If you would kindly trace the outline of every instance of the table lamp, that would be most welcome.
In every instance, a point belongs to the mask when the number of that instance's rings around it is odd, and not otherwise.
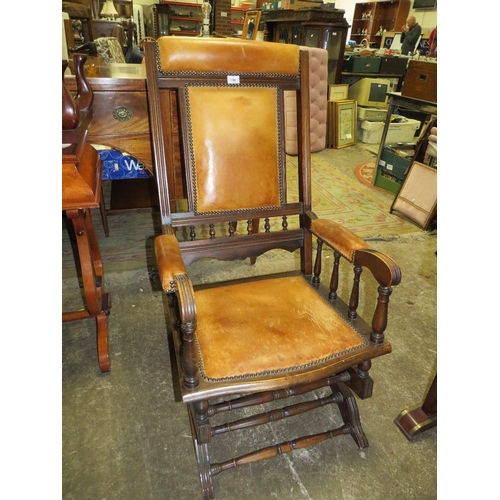
[[[108,19],[113,19],[113,21],[118,14],[118,13],[116,9],[112,0],[106,0],[100,13],[100,17]]]
[[[209,35],[209,31],[210,15],[212,8],[212,7],[208,1],[209,0],[207,0],[202,3],[203,25],[202,37],[208,37]]]

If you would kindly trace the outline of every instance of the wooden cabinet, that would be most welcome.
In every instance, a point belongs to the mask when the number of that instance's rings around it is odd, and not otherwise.
[[[347,33],[349,25],[344,17],[345,10],[336,9],[330,10],[314,9],[262,11],[261,22],[265,22],[265,30],[267,30],[267,40],[282,43],[290,43],[312,47],[322,48],[328,50],[328,84],[340,83]]]
[[[356,3],[354,13],[350,38],[359,44],[363,39],[367,39],[369,42],[374,43],[379,47],[381,46],[383,31],[401,31],[401,27],[405,22],[410,9],[410,0],[386,0],[388,1],[370,2],[362,2]]]
[[[178,2],[165,2],[158,4],[152,6],[153,18],[153,37],[157,38],[161,36],[199,36],[201,32],[202,19],[201,4]]]

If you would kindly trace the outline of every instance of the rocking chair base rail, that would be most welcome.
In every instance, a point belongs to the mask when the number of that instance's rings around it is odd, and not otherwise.
[[[209,451],[216,436],[208,442],[201,443],[196,432],[196,418],[193,405],[188,405],[188,412],[191,424],[193,441],[199,467],[199,474],[204,499],[215,498],[215,493],[212,477],[240,466],[247,465],[318,444],[326,440],[346,435],[350,435],[359,449],[367,448],[369,444],[362,428],[355,398],[349,388],[345,386],[341,381],[330,385],[331,395],[324,398],[326,406],[336,402],[343,424],[338,427],[321,432],[304,435],[269,446],[254,449],[246,454],[230,458],[218,463],[210,463]],[[296,406],[307,406],[308,402]],[[299,413],[285,416],[298,416]],[[286,411],[287,407],[280,409]],[[273,410],[274,413],[281,410]]]
[[[257,450],[242,456],[236,457],[230,460],[220,463],[211,464],[210,468],[212,476],[214,476],[228,470],[244,465],[246,465],[274,457],[283,454],[318,444],[326,440],[343,435],[351,434],[352,431],[350,425],[342,425],[341,427],[324,432],[301,437],[288,441],[282,442],[278,444]]]

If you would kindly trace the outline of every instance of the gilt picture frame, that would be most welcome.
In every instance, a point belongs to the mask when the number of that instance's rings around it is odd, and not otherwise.
[[[348,100],[348,96],[349,84],[330,84],[329,86],[328,101]]]
[[[356,144],[357,126],[357,100],[341,100],[333,102],[334,110],[333,114],[334,146],[335,149],[351,146]]]
[[[241,38],[248,40],[255,40],[257,37],[261,14],[261,10],[255,11],[246,12],[245,17],[242,34]]]

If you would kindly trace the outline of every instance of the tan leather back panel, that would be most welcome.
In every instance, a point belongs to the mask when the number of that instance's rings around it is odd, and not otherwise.
[[[204,213],[248,209],[279,207],[282,203],[279,166],[282,160],[279,153],[280,139],[278,135],[277,110],[277,89],[272,87],[234,86],[221,86],[213,85],[204,87],[188,86],[188,96],[191,172],[194,189],[194,213]]]
[[[273,42],[259,42],[237,39],[221,39],[217,38],[203,39],[199,37],[174,37],[161,37],[157,40],[159,52],[161,70],[167,72],[230,72],[237,68],[239,73],[270,73],[290,75],[297,75],[299,71],[299,47],[292,44],[277,44]],[[273,44],[273,51],[265,50],[267,44]]]

